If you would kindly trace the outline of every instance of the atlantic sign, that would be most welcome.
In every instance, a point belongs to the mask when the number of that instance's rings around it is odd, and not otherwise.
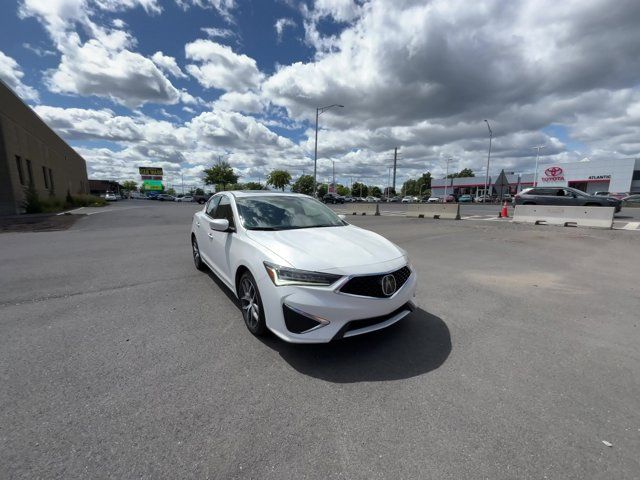
[[[564,175],[563,168],[556,166],[546,168],[544,172],[546,176],[544,176],[541,178],[543,182],[556,182],[565,180]]]

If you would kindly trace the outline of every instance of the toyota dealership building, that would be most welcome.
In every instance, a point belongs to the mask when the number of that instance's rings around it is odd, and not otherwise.
[[[538,171],[537,186],[566,186],[575,188],[591,194],[602,191],[614,193],[640,193],[640,159],[630,159],[587,161],[557,164],[540,164]],[[485,188],[485,176],[446,179],[432,179],[432,196],[443,197],[445,193],[445,186],[448,193],[452,193],[456,195],[469,194],[474,195]],[[534,173],[522,174],[507,173],[507,179],[511,194],[515,194],[524,189],[534,186]],[[493,186],[500,172],[489,178],[490,191],[495,193]]]

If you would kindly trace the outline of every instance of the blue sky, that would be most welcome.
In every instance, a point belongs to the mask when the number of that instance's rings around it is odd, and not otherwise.
[[[534,159],[531,146],[545,143],[543,163],[560,163],[588,158],[612,159],[637,156],[640,148],[637,46],[640,42],[640,6],[635,2],[615,4],[599,0],[574,0],[558,5],[550,0],[516,0],[506,10],[499,1],[329,0],[7,0],[0,22],[0,77],[86,158],[91,178],[135,179],[138,164],[157,164],[197,185],[203,169],[221,156],[230,162],[245,181],[263,178],[272,168],[289,168],[295,176],[313,171],[313,120],[316,107],[340,102],[346,108],[330,110],[320,117],[318,169],[321,181],[329,177],[334,160],[339,181],[346,184],[356,179],[384,186],[393,149],[400,147],[399,182],[428,171],[442,176],[446,157],[453,156],[453,169],[471,168],[481,173],[488,143],[484,118],[490,119],[494,133],[493,170],[531,171]]]

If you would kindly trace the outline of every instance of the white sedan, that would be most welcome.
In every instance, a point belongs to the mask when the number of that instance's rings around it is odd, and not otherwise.
[[[375,331],[394,324],[413,311],[416,277],[405,251],[380,235],[349,224],[322,203],[305,195],[268,192],[234,192],[221,192],[211,197],[203,209],[194,214],[191,232],[192,249],[195,266],[200,270],[211,269],[238,298],[246,327],[255,335],[262,335],[269,330],[285,341],[299,343],[322,343]]]

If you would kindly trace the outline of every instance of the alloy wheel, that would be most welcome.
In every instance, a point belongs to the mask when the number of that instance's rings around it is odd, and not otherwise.
[[[241,294],[240,299],[243,317],[247,326],[252,331],[257,328],[260,318],[260,308],[257,295],[257,290],[255,286],[248,277],[244,277],[241,282]]]

